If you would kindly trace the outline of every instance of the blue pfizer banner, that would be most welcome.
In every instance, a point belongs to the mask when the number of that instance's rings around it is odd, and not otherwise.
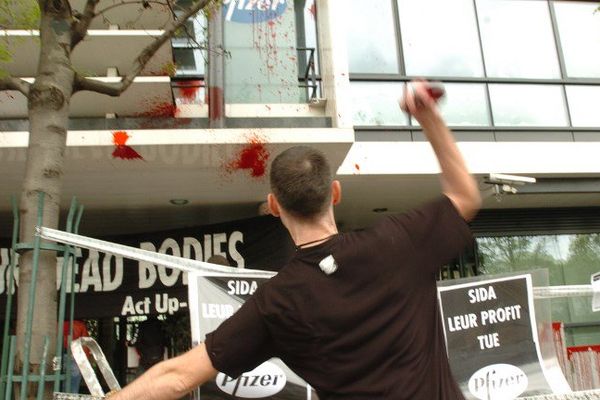
[[[264,22],[273,20],[283,15],[287,8],[288,4],[287,0],[223,0],[223,13],[226,21],[251,24]]]

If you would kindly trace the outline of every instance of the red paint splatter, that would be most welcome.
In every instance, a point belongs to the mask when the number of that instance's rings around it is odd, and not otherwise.
[[[158,103],[149,105],[150,108],[145,111],[136,114],[136,116],[141,117],[164,118],[170,118],[175,117],[178,112],[177,107],[173,103],[169,102],[162,102]]]
[[[117,132],[113,132],[113,143],[117,146],[121,145],[125,145],[130,136],[124,131],[115,131]]]
[[[209,120],[217,120],[223,117],[224,113],[223,106],[224,102],[223,95],[223,89],[219,87],[208,87],[209,111]]]
[[[197,99],[199,90],[204,87],[204,82],[201,80],[190,80],[188,81],[184,81],[180,82],[175,86],[179,89],[182,99],[189,103],[194,101]]]
[[[225,166],[226,171],[231,173],[237,170],[249,170],[252,177],[259,178],[264,176],[267,168],[267,164],[270,154],[263,141],[255,136],[249,139],[249,143],[240,150],[235,160],[228,163]]]
[[[182,87],[181,90],[181,94],[184,99],[189,100],[193,100],[195,99],[199,89],[198,87]]]
[[[317,2],[313,2],[311,6],[309,7],[309,11],[313,18],[316,19],[317,14],[316,3]]]
[[[117,131],[113,133],[113,141],[115,148],[112,154],[113,158],[118,158],[128,160],[138,159],[143,160],[142,156],[130,146],[126,145],[126,143],[130,136],[124,131]]]

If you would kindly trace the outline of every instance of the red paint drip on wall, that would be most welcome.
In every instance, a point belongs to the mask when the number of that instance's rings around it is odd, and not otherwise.
[[[129,160],[138,159],[144,160],[142,156],[130,146],[126,145],[126,143],[130,136],[124,131],[117,131],[113,133],[113,143],[115,144],[115,148],[112,154],[113,158],[117,158]]]
[[[209,119],[212,120],[220,119],[224,115],[223,110],[223,92],[222,88],[218,87],[208,87],[209,112]]]
[[[169,102],[164,102],[160,103],[152,104],[149,109],[140,113],[136,116],[145,117],[164,118],[175,117],[178,111],[176,106]]]
[[[263,141],[262,141],[257,137],[252,137],[247,145],[244,146],[239,152],[236,159],[230,162],[225,166],[227,171],[232,172],[238,170],[249,170],[252,177],[260,178],[264,176],[267,168],[267,164],[270,154]]]

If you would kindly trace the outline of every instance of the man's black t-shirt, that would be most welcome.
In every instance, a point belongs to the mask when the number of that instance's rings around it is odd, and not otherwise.
[[[272,357],[278,357],[316,389],[321,399],[367,400],[382,399],[411,399],[415,400],[464,399],[449,370],[437,300],[436,277],[440,267],[458,255],[472,240],[470,230],[447,197],[443,197],[407,214],[387,217],[370,229],[341,234],[320,245],[299,250],[291,262],[274,277],[260,287],[241,309],[206,338],[207,350],[215,369],[234,377],[253,368]],[[319,268],[319,262],[331,254],[339,269],[328,276]]]

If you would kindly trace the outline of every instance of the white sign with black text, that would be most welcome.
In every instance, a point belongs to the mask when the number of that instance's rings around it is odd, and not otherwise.
[[[188,280],[189,306],[192,338],[193,344],[201,343],[205,338],[207,334],[217,329],[220,324],[235,313],[266,279],[231,276],[221,277],[207,277],[197,274],[189,273]],[[304,381],[290,370],[280,359],[275,358],[267,361],[250,371],[244,373],[236,379],[220,372],[214,381],[204,384],[200,391],[202,400],[239,399],[250,398],[257,399],[264,398],[286,400],[310,400],[314,392]],[[251,334],[253,332],[240,332],[240,335]]]
[[[449,359],[453,374],[467,399],[491,400],[512,399],[526,395],[549,394],[555,391],[552,380],[548,379],[539,347],[530,275],[513,276],[438,287],[438,294]]]

